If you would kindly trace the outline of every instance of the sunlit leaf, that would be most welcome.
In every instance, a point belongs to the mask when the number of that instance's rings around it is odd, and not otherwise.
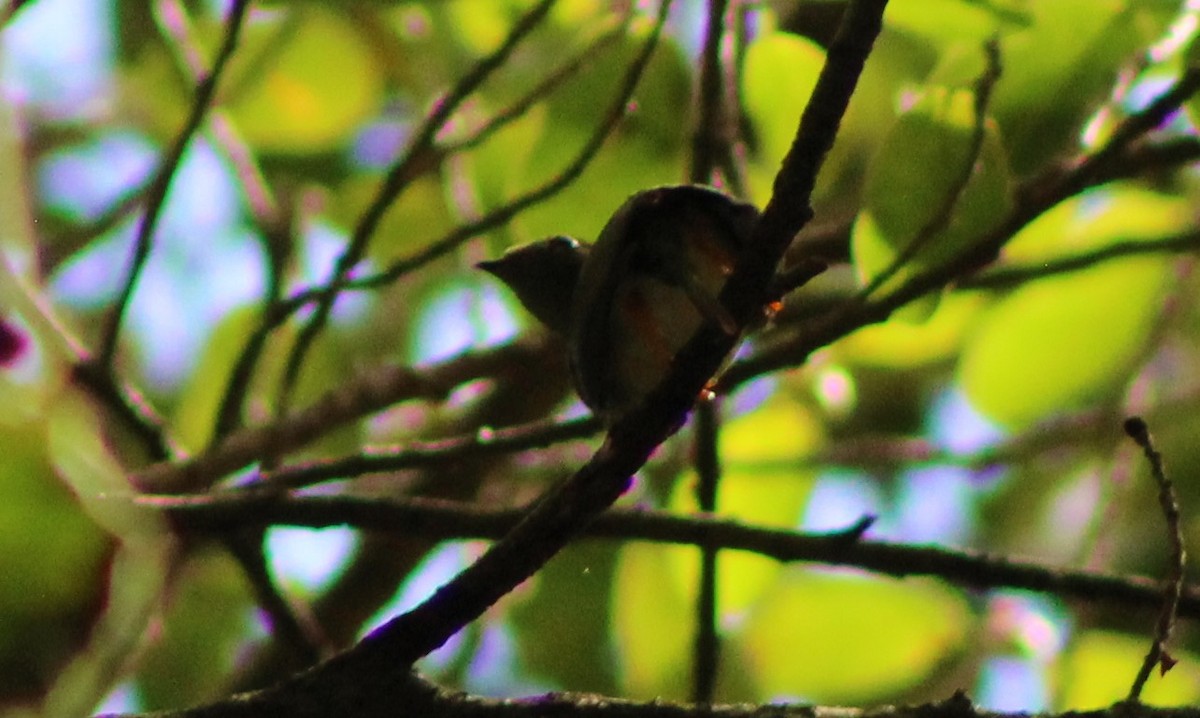
[[[632,543],[622,548],[619,555],[613,594],[612,623],[613,640],[618,660],[618,674],[623,693],[634,698],[681,698],[687,695],[694,620],[694,589],[684,589],[673,568],[687,561],[699,562],[699,551],[683,547],[666,547],[648,544]]]
[[[958,370],[958,381],[977,410],[998,423],[1019,428],[1057,412],[1080,408],[1087,402],[1101,399],[1122,388],[1153,331],[1169,269],[1164,259],[1140,258],[1112,262],[1070,275],[1032,282],[1001,300],[983,319],[965,348]]]
[[[872,366],[899,368],[918,366],[948,359],[956,354],[962,342],[984,303],[980,297],[960,294],[950,294],[942,299],[934,312],[923,321],[913,322],[901,318],[865,327],[849,335],[835,345],[840,356],[851,362]]]
[[[898,281],[923,267],[939,266],[969,249],[974,242],[1002,223],[1011,208],[1010,179],[1002,145],[994,125],[985,122],[983,139],[977,157],[972,155],[976,122],[973,92],[933,87],[922,93],[894,124],[867,173],[866,210],[857,220],[851,243],[856,267],[864,283],[875,277],[899,257],[912,256],[894,281]],[[971,169],[965,186],[961,182],[966,169]],[[916,251],[908,250],[916,242]]]
[[[241,133],[253,146],[268,152],[310,152],[330,149],[345,143],[360,124],[374,113],[382,98],[382,88],[372,51],[344,14],[335,13],[316,4],[305,4],[291,7],[288,13],[272,22],[256,23],[247,29],[244,46],[231,63],[228,82],[227,106]]]
[[[194,554],[183,569],[178,590],[172,595],[169,610],[164,617],[157,640],[141,662],[141,669],[138,673],[138,688],[147,709],[177,705],[188,705],[221,696],[226,674],[235,667],[239,645],[247,641],[251,632],[254,603],[241,568],[226,551],[206,551]],[[191,670],[195,665],[205,665],[206,671]]]
[[[1138,636],[1102,631],[1088,631],[1075,639],[1062,659],[1058,671],[1058,689],[1055,703],[1058,710],[1086,711],[1107,708],[1125,699],[1149,647],[1150,635]],[[1152,673],[1141,696],[1141,702],[1155,706],[1176,706],[1195,705],[1200,698],[1200,663],[1192,654],[1181,649],[1171,648],[1171,655],[1180,662],[1163,677],[1156,668]]]
[[[1003,251],[1004,260],[1015,264],[1032,265],[1052,259],[1066,257],[1112,245],[1118,242],[1154,239],[1182,232],[1191,224],[1193,207],[1188,200],[1151,191],[1129,184],[1117,184],[1104,187],[1060,203],[1040,216],[1012,238]]]
[[[886,26],[922,37],[942,47],[953,44],[973,44],[978,46],[1000,30],[1018,27],[1028,22],[1027,16],[1010,11],[1006,12],[998,6],[974,3],[961,0],[924,0],[920,3],[900,3],[891,7],[885,16]]]
[[[823,50],[810,40],[786,32],[772,32],[756,38],[747,49],[742,90],[745,109],[753,125],[760,148],[754,164],[765,169],[762,174],[751,174],[752,178],[763,178],[752,184],[751,197],[759,204],[764,204],[770,196],[769,178],[773,176],[792,142],[802,112],[815,84],[825,58]]]
[[[785,576],[758,606],[739,640],[740,653],[749,660],[763,700],[785,697],[798,697],[823,703],[861,703],[885,698],[918,683],[961,648],[973,624],[970,611],[962,596],[936,583],[913,579],[902,581],[815,572],[791,567]]]

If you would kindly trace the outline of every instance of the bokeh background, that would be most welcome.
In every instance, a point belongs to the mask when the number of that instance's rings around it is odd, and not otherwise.
[[[1134,248],[1107,262],[1010,283],[961,281],[825,348],[802,365],[748,379],[722,401],[720,514],[757,524],[814,531],[839,530],[876,515],[866,538],[1017,555],[1077,569],[1163,577],[1169,554],[1153,481],[1119,424],[1126,414],[1145,414],[1178,484],[1187,538],[1198,538],[1197,366],[1196,179],[1184,160],[1197,133],[1187,106],[1149,138],[1179,143],[1179,154],[1063,201],[1020,229],[996,264],[1026,270],[1113,246]],[[218,540],[173,541],[170,524],[116,517],[133,502],[130,485],[89,483],[90,471],[118,477],[148,460],[74,385],[60,348],[67,333],[94,350],[124,283],[152,177],[222,39],[228,2],[35,0],[6,16],[0,38],[0,248],[9,264],[1,313],[9,340],[0,393],[0,703],[18,715],[43,707],[133,710],[189,705],[268,678],[278,643],[242,568]],[[254,2],[209,114],[181,157],[120,335],[115,371],[159,411],[178,446],[197,453],[224,430],[216,419],[236,363],[272,301],[326,283],[378,185],[448,87],[501,42],[531,2],[470,0],[303,2]],[[941,199],[974,124],[970,107],[994,37],[1002,59],[974,172],[949,226],[881,292],[1005,222],[1033,177],[1104,145],[1120,122],[1166,90],[1187,65],[1197,9],[1167,0],[908,0],[894,3],[817,191],[815,235],[833,236],[830,271],[787,301],[776,324],[748,342],[740,358],[803,334],[805,320],[849,297],[897,256],[905,229],[920,226]],[[941,699],[962,687],[986,709],[1034,711],[1095,708],[1123,698],[1148,645],[1155,615],[1020,590],[970,591],[935,578],[898,579],[722,552],[718,591],[723,648],[718,699],[863,704]],[[660,42],[620,123],[574,182],[393,282],[339,296],[289,399],[300,408],[362,369],[386,362],[424,366],[542,332],[505,289],[471,265],[552,233],[591,239],[630,192],[686,179],[707,3],[676,0]],[[564,172],[593,133],[652,27],[656,3],[562,0],[498,70],[456,110],[351,274],[369,277]],[[688,696],[699,552],[693,548],[588,540],[571,548],[420,666],[434,680],[488,696],[581,689],[638,698]],[[264,535],[265,558],[284,596],[312,607],[344,643],[419,601],[481,553],[485,543],[278,526]],[[739,40],[725,46],[746,197],[762,207],[820,66],[838,3],[737,3]],[[445,401],[410,401],[332,432],[286,459],[300,461],[465,435],[538,418],[569,419],[583,414],[554,362],[528,376],[549,398],[482,412],[497,379],[465,384]],[[493,507],[518,506],[583,463],[597,435],[487,462],[461,462],[311,488],[379,496],[447,495]],[[660,448],[621,505],[694,512],[691,430]],[[237,416],[246,425],[269,421],[282,404],[275,389],[308,309],[270,331]],[[1146,689],[1150,702],[1193,705],[1200,697],[1195,627],[1183,621],[1170,651],[1180,664]],[[578,55],[580,67],[477,145],[472,134]],[[373,585],[363,577],[388,552],[404,556]]]

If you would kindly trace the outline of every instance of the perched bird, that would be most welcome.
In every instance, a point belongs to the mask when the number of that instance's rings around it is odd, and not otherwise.
[[[711,188],[694,185],[657,187],[634,194],[611,217],[592,246],[559,236],[510,250],[499,259],[478,265],[506,283],[532,315],[568,340],[573,380],[583,401],[609,423],[631,409],[663,380],[678,352],[706,321],[733,336],[742,331],[718,298],[740,250],[747,241],[758,216],[757,209]]]
[[[476,265],[504,282],[514,293],[525,308],[545,326],[564,337],[569,337],[572,299],[589,247],[567,236],[556,236],[511,249],[498,259],[480,262]]]

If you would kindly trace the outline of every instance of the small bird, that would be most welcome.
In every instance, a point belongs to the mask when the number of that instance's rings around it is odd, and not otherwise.
[[[568,340],[573,380],[583,401],[608,424],[635,406],[664,379],[677,353],[706,322],[733,336],[742,330],[717,298],[758,218],[757,208],[699,184],[655,187],[633,195],[615,212],[591,246],[561,235],[513,249],[500,258],[477,265],[506,283],[535,318]]]

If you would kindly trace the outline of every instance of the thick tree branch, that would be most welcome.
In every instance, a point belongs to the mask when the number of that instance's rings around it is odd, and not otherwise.
[[[1163,585],[1149,578],[1112,575],[1066,569],[1037,562],[973,551],[848,538],[845,533],[815,534],[746,525],[732,520],[703,516],[683,517],[666,512],[642,510],[612,510],[596,518],[581,534],[585,537],[701,546],[751,552],[785,562],[809,562],[857,568],[895,577],[918,575],[933,576],[972,589],[1015,588],[1048,593],[1064,598],[1104,602],[1155,611],[1162,603]],[[369,531],[419,535],[434,540],[477,538],[499,539],[515,527],[526,512],[522,509],[493,510],[455,502],[338,496],[285,497],[272,494],[231,495],[208,495],[179,497],[153,496],[136,499],[169,512],[180,525],[197,531],[221,531],[234,527],[284,525],[318,528],[348,526]],[[1181,594],[1179,613],[1186,618],[1200,619],[1200,586],[1189,586]]]

